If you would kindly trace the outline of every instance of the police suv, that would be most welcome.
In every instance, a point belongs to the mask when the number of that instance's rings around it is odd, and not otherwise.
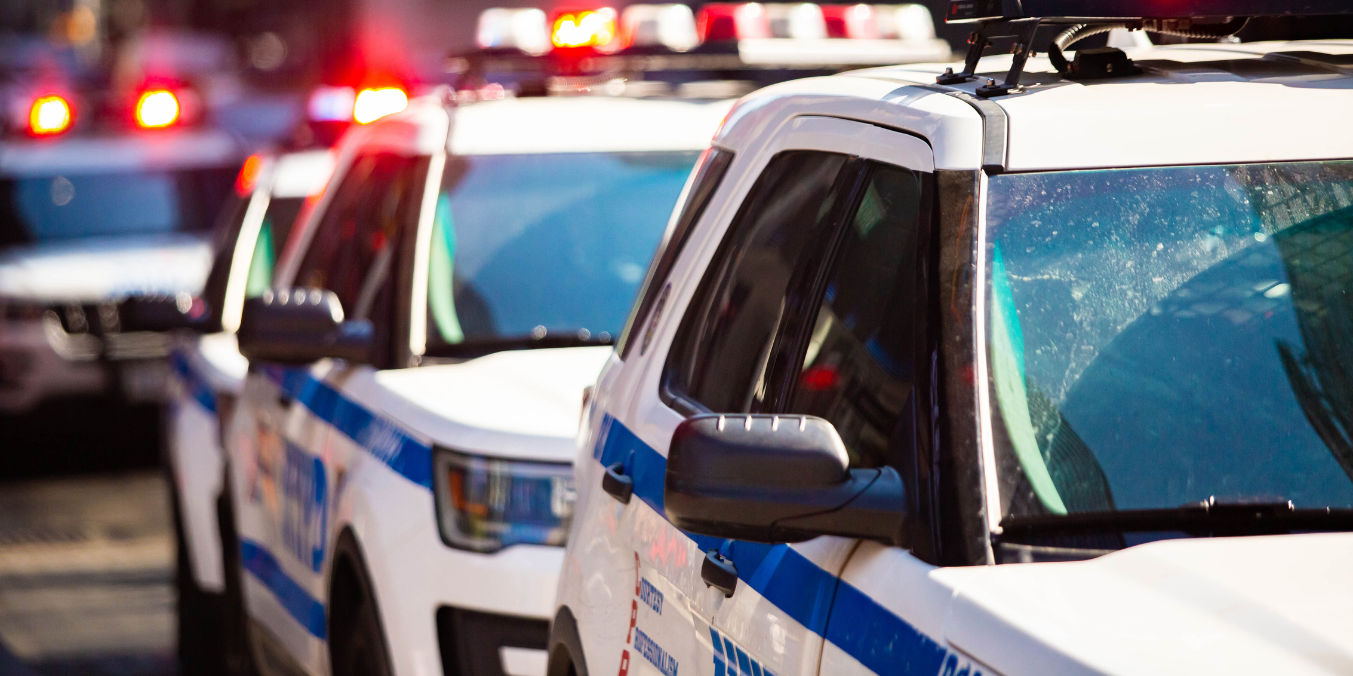
[[[254,663],[266,673],[543,673],[548,617],[572,507],[571,456],[584,387],[596,379],[693,164],[732,103],[582,97],[499,100],[449,108],[441,98],[415,99],[405,111],[350,132],[338,148],[335,173],[312,215],[293,231],[278,263],[274,289],[243,302],[237,337],[240,352],[251,359],[239,402],[223,425],[235,532],[222,535],[237,552]]]
[[[964,65],[881,68],[772,86],[737,103],[698,166],[615,353],[608,358],[585,414],[574,472],[578,495],[551,631],[548,674],[779,675],[797,674],[1346,673],[1353,669],[1353,585],[1344,570],[1353,552],[1353,446],[1347,337],[1353,330],[1353,137],[1345,131],[1353,94],[1353,41],[1149,46],[1138,30],[1208,39],[1227,37],[1247,21],[1241,14],[1291,14],[1288,3],[1172,3],[970,2],[952,2],[949,20],[974,22],[973,46]],[[1071,51],[1079,39],[1114,29],[1109,46]],[[1304,2],[1300,12],[1345,13],[1345,2]],[[1056,36],[1045,56],[1030,54],[1039,27]],[[1014,53],[982,58],[992,40]]]
[[[225,217],[214,234],[213,261],[199,299],[208,309],[196,332],[179,332],[169,356],[170,373],[166,395],[165,436],[166,464],[173,481],[174,511],[178,540],[177,571],[180,672],[200,674],[223,673],[229,662],[241,663],[243,636],[226,631],[220,622],[226,614],[240,612],[237,589],[238,577],[223,560],[221,532],[233,533],[230,511],[224,497],[224,462],[221,419],[228,419],[242,389],[249,362],[239,352],[235,336],[245,298],[258,297],[271,286],[276,260],[292,229],[321,192],[333,169],[333,155],[325,148],[285,153],[252,155],[245,159],[235,182],[235,195],[225,206]]]
[[[211,260],[207,234],[229,193],[234,170],[244,153],[237,140],[205,119],[200,96],[189,84],[149,82],[135,91],[97,96],[75,83],[21,78],[0,86],[0,236],[0,412],[21,413],[52,397],[113,392],[139,399],[160,399],[164,380],[163,360],[171,342],[163,330],[201,318],[206,308],[191,297],[200,292]]]

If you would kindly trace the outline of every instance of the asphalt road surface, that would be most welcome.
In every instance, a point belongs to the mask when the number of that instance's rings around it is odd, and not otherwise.
[[[96,426],[78,410],[30,414],[22,421],[0,420],[0,543],[0,676],[168,676],[176,672],[174,563],[175,549],[168,488],[162,471],[154,467],[158,420],[144,411],[102,410],[92,416],[108,426]],[[100,461],[77,461],[102,454]]]

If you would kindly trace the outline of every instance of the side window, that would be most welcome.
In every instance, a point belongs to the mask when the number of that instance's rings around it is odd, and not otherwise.
[[[743,203],[682,322],[666,367],[665,386],[668,391],[716,412],[763,411],[767,393],[766,373],[774,373],[772,350],[779,325],[794,321],[801,308],[793,292],[809,284],[819,266],[840,205],[849,193],[853,163],[846,155],[812,151],[790,151],[774,156]]]
[[[660,293],[695,224],[699,221],[713,194],[721,182],[734,156],[733,152],[711,146],[699,160],[690,192],[680,214],[671,231],[664,239],[647,275],[639,302],[635,305],[617,347],[622,360],[627,358],[633,346],[635,337],[646,345],[648,338],[645,329],[651,312],[658,301]]]
[[[828,273],[819,295],[820,303],[787,408],[789,412],[815,415],[833,422],[847,449],[853,466],[878,467],[888,461],[890,442],[912,436],[899,429],[911,421],[908,411],[918,385],[917,343],[923,333],[926,310],[923,262],[920,257],[919,236],[923,198],[924,174],[892,166],[872,163],[858,203],[842,229]]]
[[[334,200],[322,218],[298,270],[294,286],[325,288],[338,295],[348,319],[371,319],[376,332],[377,354],[389,354],[394,308],[394,280],[390,270],[394,267],[400,234],[416,223],[426,161],[392,154],[373,154],[356,159],[336,191]]]
[[[272,285],[274,269],[281,248],[287,240],[296,219],[305,201],[304,198],[272,198],[265,213],[253,251],[246,280],[245,291],[246,298],[259,296]]]

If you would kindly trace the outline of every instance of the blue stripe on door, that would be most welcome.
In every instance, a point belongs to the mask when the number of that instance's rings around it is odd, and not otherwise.
[[[718,549],[737,565],[740,579],[793,619],[832,643],[876,673],[889,676],[938,674],[948,653],[947,649],[868,597],[865,593],[827,572],[789,546],[733,541],[686,533],[703,550]],[[592,456],[605,466],[620,462],[635,480],[634,494],[664,517],[663,496],[666,459],[612,416],[606,415]]]
[[[324,605],[284,572],[276,559],[259,543],[240,537],[241,562],[243,567],[268,588],[287,612],[312,635],[323,640],[327,633],[326,611]]]
[[[203,376],[194,369],[186,356],[180,350],[176,349],[171,352],[170,359],[171,366],[180,379],[186,391],[197,403],[213,415],[217,413],[216,399],[214,390]]]

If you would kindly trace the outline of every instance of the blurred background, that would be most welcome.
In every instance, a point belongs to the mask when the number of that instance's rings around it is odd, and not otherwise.
[[[165,344],[144,335],[101,347],[97,368],[77,369],[47,363],[31,345],[61,335],[60,358],[80,362],[83,336],[116,332],[117,315],[102,299],[131,293],[172,295],[181,285],[203,284],[211,258],[201,239],[231,202],[231,185],[247,176],[246,157],[266,149],[324,144],[314,120],[326,100],[315,92],[390,83],[414,92],[449,80],[448,55],[476,48],[479,13],[490,7],[550,7],[522,0],[2,0],[0,9],[0,245],[0,602],[0,674],[175,674],[175,538],[169,489],[162,466],[162,414],[156,391],[163,379]],[[75,227],[42,210],[65,205],[76,195],[104,195],[96,207],[78,217],[108,219],[110,232],[135,214],[160,238],[150,263],[128,245],[121,259],[98,258],[67,247]],[[1244,40],[1353,36],[1349,22],[1289,20],[1253,23],[1239,36]],[[172,143],[143,144],[136,131],[181,122],[186,130]],[[933,33],[962,55],[968,29],[938,24]],[[149,93],[172,92],[173,118],[161,125]],[[141,155],[153,155],[167,168],[151,176],[135,169]],[[106,181],[67,180],[93,167],[105,172]],[[933,16],[942,16],[948,0],[922,0]],[[36,137],[67,133],[72,140],[43,145]],[[66,247],[61,256],[39,246],[50,240]],[[60,99],[39,111],[43,97]],[[170,236],[197,232],[191,241]]]

